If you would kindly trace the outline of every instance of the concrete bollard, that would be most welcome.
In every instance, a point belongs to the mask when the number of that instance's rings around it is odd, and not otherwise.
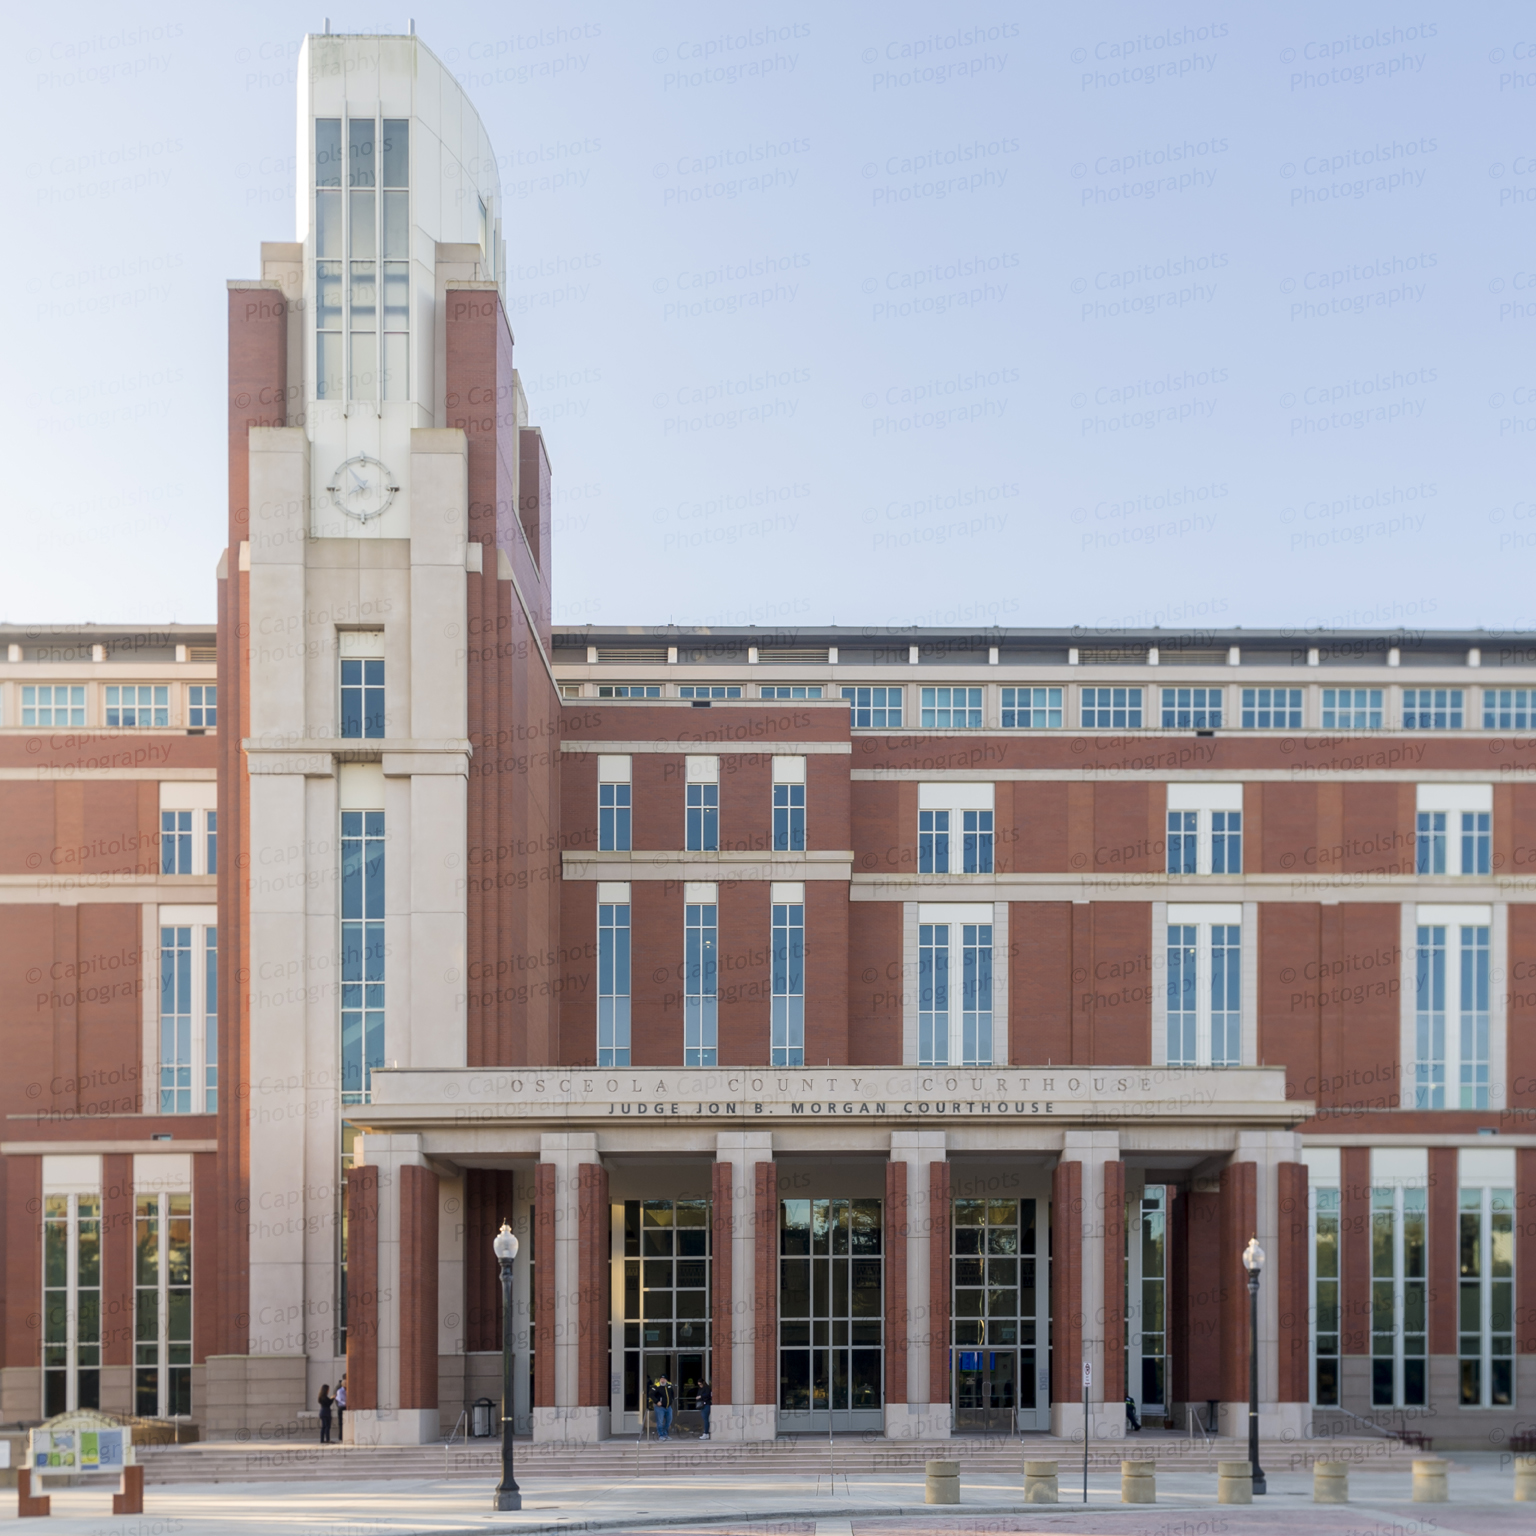
[[[1443,1457],[1417,1458],[1413,1462],[1412,1501],[1441,1503],[1448,1502],[1448,1472],[1449,1464]]]
[[[928,1460],[926,1466],[925,1503],[930,1504],[959,1504],[959,1461],[939,1460]]]
[[[1314,1502],[1326,1504],[1347,1504],[1349,1500],[1349,1465],[1343,1462],[1318,1460],[1314,1466]]]
[[[1053,1504],[1059,1502],[1058,1475],[1058,1462],[1054,1460],[1026,1460],[1024,1462],[1024,1499],[1026,1503],[1046,1503]]]
[[[1514,1491],[1514,1500],[1524,1502],[1536,1502],[1536,1455],[1516,1455],[1514,1459],[1515,1478]]]
[[[1249,1461],[1218,1461],[1218,1504],[1249,1504],[1253,1503],[1252,1478],[1252,1467]]]
[[[1121,1492],[1122,1504],[1152,1504],[1156,1502],[1155,1476],[1155,1462],[1148,1460],[1121,1460],[1122,1488]]]

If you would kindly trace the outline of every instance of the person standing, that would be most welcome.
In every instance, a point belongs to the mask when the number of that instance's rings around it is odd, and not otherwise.
[[[712,1402],[712,1390],[710,1382],[706,1380],[699,1385],[696,1394],[696,1403],[702,1415],[703,1427],[702,1440],[710,1440],[710,1426]]]
[[[650,1399],[659,1440],[668,1441],[673,1409],[673,1393],[671,1384],[664,1373],[654,1380],[650,1393]]]
[[[330,1443],[333,1398],[330,1392],[329,1384],[322,1384],[318,1396],[320,1427],[320,1444]]]
[[[346,1374],[341,1379],[334,1397],[336,1413],[336,1443],[344,1443],[344,1417],[347,1403],[346,1388]]]

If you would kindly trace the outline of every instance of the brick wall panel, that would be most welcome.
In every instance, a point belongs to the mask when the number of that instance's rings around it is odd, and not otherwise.
[[[347,1274],[347,1353],[348,1407],[355,1409],[378,1408],[379,1259],[378,1244],[379,1171],[372,1165],[347,1170],[348,1269]]]
[[[1245,854],[1252,872],[1277,873],[1310,868],[1309,851],[1315,853],[1317,841],[1317,786],[1309,783],[1264,783],[1261,787],[1262,845],[1250,848],[1245,840]]]
[[[1415,785],[1409,784],[1385,784],[1364,782],[1343,784],[1344,833],[1341,866],[1346,873],[1411,874],[1414,869]]]
[[[1257,1166],[1251,1162],[1230,1163],[1221,1173],[1221,1195],[1220,1248],[1214,1273],[1223,1289],[1221,1312],[1221,1401],[1242,1401],[1248,1398],[1248,1368],[1250,1331],[1247,1274],[1241,1263],[1241,1253],[1257,1228]]]
[[[400,1168],[400,1275],[400,1407],[408,1409],[430,1409],[438,1407],[439,1254],[439,1185],[437,1177],[428,1167],[412,1165]]]
[[[719,967],[718,980],[719,1060],[722,1065],[760,1065],[769,1062],[771,967],[771,916],[768,882],[723,882],[719,888]]]
[[[1110,874],[1155,871],[1162,867],[1164,857],[1162,838],[1149,835],[1154,789],[1161,795],[1163,786],[1143,783],[1100,784],[1094,785],[1093,870],[1099,874]]]
[[[720,846],[723,851],[758,852],[772,848],[772,755],[755,753],[726,755],[720,759]]]
[[[1086,979],[1078,985],[1092,998],[1094,1063],[1129,1065],[1150,1063],[1152,967],[1151,944],[1151,909],[1149,903],[1095,903],[1091,909],[1094,925],[1093,964]]]
[[[680,881],[635,883],[631,902],[632,948],[632,1064],[636,1066],[671,1066],[683,1063],[683,1024],[684,892]]]
[[[683,754],[637,753],[632,758],[632,845],[635,850],[680,850],[685,846],[686,800],[685,760]]]
[[[854,847],[852,821],[852,785],[849,778],[849,758],[840,754],[808,754],[806,767],[807,843],[811,849],[850,849]],[[859,787],[861,798],[864,791],[876,787],[862,782]]]
[[[560,932],[558,983],[560,990],[560,1012],[559,1061],[566,1065],[596,1065],[597,1056],[597,926],[598,908],[596,883],[589,881],[565,881],[559,886]],[[631,950],[631,983],[633,987],[636,961]]]
[[[908,1340],[910,1323],[907,1291],[908,1163],[891,1159],[886,1165],[885,1248],[885,1276],[886,1400],[890,1405],[908,1401]]]
[[[888,902],[850,902],[848,910],[848,1062],[857,1065],[894,1065],[902,1061],[902,905]]]
[[[850,904],[847,887],[840,882],[812,881],[806,884],[805,921],[805,985],[806,989],[805,1058],[807,1065],[845,1065],[850,1061],[849,998],[849,966]]]
[[[1072,974],[1072,905],[1065,902],[1013,902],[1009,908],[1009,1030],[1008,1061],[1021,1065],[1061,1064],[1071,1060]]]
[[[1192,1192],[1187,1196],[1186,1253],[1185,1272],[1188,1284],[1184,1352],[1186,1367],[1185,1400],[1198,1405],[1223,1398],[1222,1337],[1231,1279],[1221,1260],[1224,1227],[1221,1195],[1215,1192]]]
[[[1314,903],[1265,902],[1259,905],[1258,961],[1259,981],[1258,1059],[1266,1064],[1285,1067],[1288,1098],[1314,1097],[1321,1087],[1319,984],[1316,973],[1319,950],[1319,906]]]
[[[1048,873],[1066,871],[1069,867],[1069,798],[1073,789],[1086,787],[1051,781],[1021,781],[1012,785],[1012,817],[1010,827],[1010,868],[1018,872]]]
[[[1272,1280],[1278,1288],[1279,1333],[1278,1340],[1279,1369],[1277,1399],[1282,1402],[1307,1403],[1310,1394],[1309,1351],[1309,1304],[1310,1258],[1308,1247],[1308,1171],[1304,1163],[1283,1162],[1277,1166],[1279,1214],[1277,1247]]]
[[[1342,1355],[1366,1355],[1369,1351],[1371,1324],[1370,1287],[1371,1270],[1370,1191],[1370,1149],[1366,1147],[1345,1147],[1341,1150],[1340,1225],[1340,1350]]]
[[[1082,1298],[1083,1272],[1084,1209],[1081,1162],[1059,1162],[1053,1174],[1051,1222],[1052,1233],[1051,1304],[1053,1330],[1051,1402],[1080,1402],[1082,1395],[1080,1383],[1085,1323]]]
[[[712,1167],[711,1235],[713,1295],[716,1299],[711,1316],[711,1383],[713,1403],[722,1409],[734,1403],[733,1363],[734,1309],[724,1303],[733,1295],[733,1225],[734,1211],[733,1164],[717,1160]]]

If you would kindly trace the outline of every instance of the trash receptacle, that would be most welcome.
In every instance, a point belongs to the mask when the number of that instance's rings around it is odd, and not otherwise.
[[[473,1437],[491,1437],[494,1432],[494,1416],[495,1404],[490,1398],[482,1397],[473,1403],[471,1413],[471,1433]]]

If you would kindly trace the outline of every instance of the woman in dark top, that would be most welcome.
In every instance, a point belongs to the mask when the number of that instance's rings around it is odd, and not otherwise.
[[[320,1424],[320,1444],[330,1444],[330,1437],[333,1399],[328,1384],[322,1384],[318,1396],[318,1401]]]
[[[695,1402],[702,1415],[703,1426],[702,1439],[706,1440],[710,1439],[710,1425],[712,1402],[712,1389],[710,1383],[706,1380],[699,1385],[696,1392]]]

